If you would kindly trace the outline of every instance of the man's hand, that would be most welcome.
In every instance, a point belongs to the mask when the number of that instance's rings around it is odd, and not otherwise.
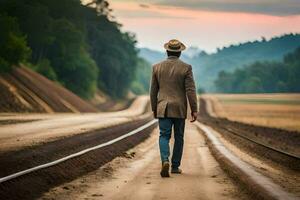
[[[191,115],[192,116],[192,120],[189,122],[195,122],[197,119],[197,112],[192,112]]]

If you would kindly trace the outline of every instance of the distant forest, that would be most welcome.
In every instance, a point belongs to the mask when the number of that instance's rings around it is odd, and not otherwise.
[[[18,67],[19,63],[23,63],[52,80],[56,81],[80,96],[86,98],[92,98],[98,88],[115,98],[121,98],[125,96],[130,88],[133,87],[140,91],[145,90],[142,85],[138,82],[133,83],[137,76],[136,71],[140,63],[144,67],[145,63],[142,59],[138,57],[138,51],[135,46],[136,42],[134,35],[120,30],[121,25],[115,21],[108,2],[104,0],[95,0],[87,5],[82,5],[80,0],[1,0],[0,5],[0,25],[1,29],[0,34],[0,71],[7,72],[11,70],[12,66]]]
[[[193,67],[194,76],[197,84],[198,92],[232,92],[236,91],[243,92],[248,92],[253,89],[245,87],[240,87],[239,90],[235,90],[229,89],[231,86],[222,85],[221,79],[223,80],[237,69],[243,69],[247,66],[257,62],[256,64],[269,63],[264,65],[264,70],[268,66],[272,65],[272,63],[276,64],[283,62],[283,57],[287,54],[292,52],[300,46],[300,34],[287,34],[275,37],[268,40],[262,38],[259,40],[232,45],[228,46],[229,47],[218,48],[216,53],[209,54],[203,51],[191,57],[186,54],[184,50],[182,54],[181,59],[186,62],[190,63]],[[139,55],[144,58],[152,64],[166,58],[165,53],[145,48],[142,48]],[[280,81],[279,86],[273,86],[279,88],[289,90],[290,87],[286,86]],[[271,91],[269,86],[263,90],[266,92],[275,92],[274,87]],[[257,71],[257,73],[261,73],[261,79],[264,74],[262,71]],[[240,76],[238,72],[232,76]],[[220,73],[221,78],[217,79]],[[237,81],[240,77],[236,77]]]
[[[300,34],[289,34],[276,37],[269,40],[264,39],[233,45],[228,46],[221,49],[218,49],[216,53],[210,54],[205,53],[207,52],[202,52],[196,56],[187,61],[193,65],[195,75],[198,85],[198,87],[203,88],[208,92],[216,92],[217,90],[215,83],[215,81],[218,77],[218,75],[221,71],[232,72],[237,69],[241,69],[248,65],[258,61],[282,61],[283,57],[288,53],[292,52],[300,46]]]
[[[241,69],[237,69],[233,72],[229,72],[221,71],[218,76],[218,78],[215,82],[216,87],[218,92],[233,93],[273,93],[296,92],[300,92],[300,47],[294,51],[284,56],[283,61],[266,61],[256,62]]]

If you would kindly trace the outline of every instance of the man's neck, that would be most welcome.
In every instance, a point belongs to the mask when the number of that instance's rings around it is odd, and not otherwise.
[[[176,56],[168,56],[168,59],[178,59],[178,57]]]

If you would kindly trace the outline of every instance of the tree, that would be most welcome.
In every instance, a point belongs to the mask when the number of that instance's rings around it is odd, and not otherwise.
[[[53,30],[55,30],[53,33],[55,40],[51,46],[50,49],[51,54],[49,56],[52,62],[54,70],[60,82],[65,86],[76,93],[83,97],[87,98],[91,98],[95,92],[97,87],[97,82],[98,70],[94,60],[92,60],[85,48],[84,38],[82,33],[69,21],[64,19],[58,19],[53,24]]]
[[[150,79],[151,75],[151,65],[145,60],[141,58],[139,58],[138,61],[137,68],[134,80],[131,85],[131,90],[136,94],[144,94],[149,92]]]
[[[233,92],[232,85],[233,78],[232,78],[231,74],[228,73],[224,71],[221,71],[218,76],[218,78],[215,82],[216,87],[218,91],[221,91],[227,93]]]
[[[117,23],[110,22],[105,16],[99,16],[91,15],[86,19],[89,23],[87,24],[88,36],[88,43],[90,47],[90,51],[92,56],[101,72],[98,77],[98,87],[110,95],[115,98],[120,98],[125,97],[131,85],[131,84],[135,77],[135,73],[137,66],[138,61],[137,50],[135,46],[136,43],[134,35],[127,33],[123,33],[121,32]]]
[[[300,78],[299,80],[300,74],[300,47],[295,50],[295,51],[291,53],[286,55],[284,58],[284,63],[286,64],[286,68],[288,68],[288,75],[287,86],[291,92],[300,92]]]
[[[247,66],[242,69],[238,69],[231,73],[223,72],[225,71],[220,72],[218,78],[215,82],[215,84],[219,92],[234,93],[254,93],[269,92],[267,93],[276,92],[300,92],[300,47],[293,52],[288,54],[284,58],[283,62],[274,62],[267,61],[259,62],[255,62]]]
[[[12,65],[16,65],[16,66],[21,62],[26,61],[26,60],[30,54],[30,49],[27,45],[25,36],[20,33],[19,28],[15,18],[6,15],[0,14],[0,25],[1,29],[0,34],[0,62],[1,66],[0,71],[8,71],[11,69]]]
[[[121,25],[114,20],[107,0],[93,0],[89,5],[82,5],[81,1],[59,0],[0,0],[0,13],[4,13],[16,19],[19,24],[21,34],[16,35],[24,41],[32,49],[32,53],[28,60],[35,70],[43,74],[52,80],[56,80],[75,93],[83,97],[88,98],[92,97],[94,92],[98,87],[113,97],[117,98],[121,98],[125,97],[135,77],[135,73],[138,62],[137,50],[135,46],[136,43],[134,35],[120,30]],[[10,65],[7,60],[0,56],[0,63],[6,66]],[[17,45],[22,43],[14,37],[11,37]],[[17,58],[13,58],[14,62],[18,62]],[[26,38],[22,36],[26,34]]]
[[[111,16],[113,18],[111,15],[112,8],[111,10],[109,7],[109,2],[105,0],[93,0],[88,3],[84,5],[86,6],[95,7],[98,14],[99,15]]]
[[[47,59],[42,59],[35,65],[30,65],[31,68],[37,72],[43,75],[49,79],[55,81],[57,81],[57,76],[52,66],[51,65],[50,61]]]
[[[241,83],[241,91],[244,93],[260,93],[264,92],[260,78],[253,76],[245,80]]]
[[[203,87],[198,87],[197,92],[199,94],[204,94],[205,93],[205,89],[201,88]]]

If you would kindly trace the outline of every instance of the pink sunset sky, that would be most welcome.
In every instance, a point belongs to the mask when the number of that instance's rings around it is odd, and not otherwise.
[[[162,50],[163,43],[173,38],[177,38],[188,46],[195,46],[208,52],[214,52],[216,48],[238,43],[260,39],[263,35],[266,39],[286,33],[300,33],[300,0],[250,0],[246,1],[242,0],[180,0],[167,0],[163,1],[153,0],[144,1],[124,0],[109,1],[109,2],[117,21],[123,25],[122,30],[135,33],[137,38],[139,47],[146,47],[157,50]]]

